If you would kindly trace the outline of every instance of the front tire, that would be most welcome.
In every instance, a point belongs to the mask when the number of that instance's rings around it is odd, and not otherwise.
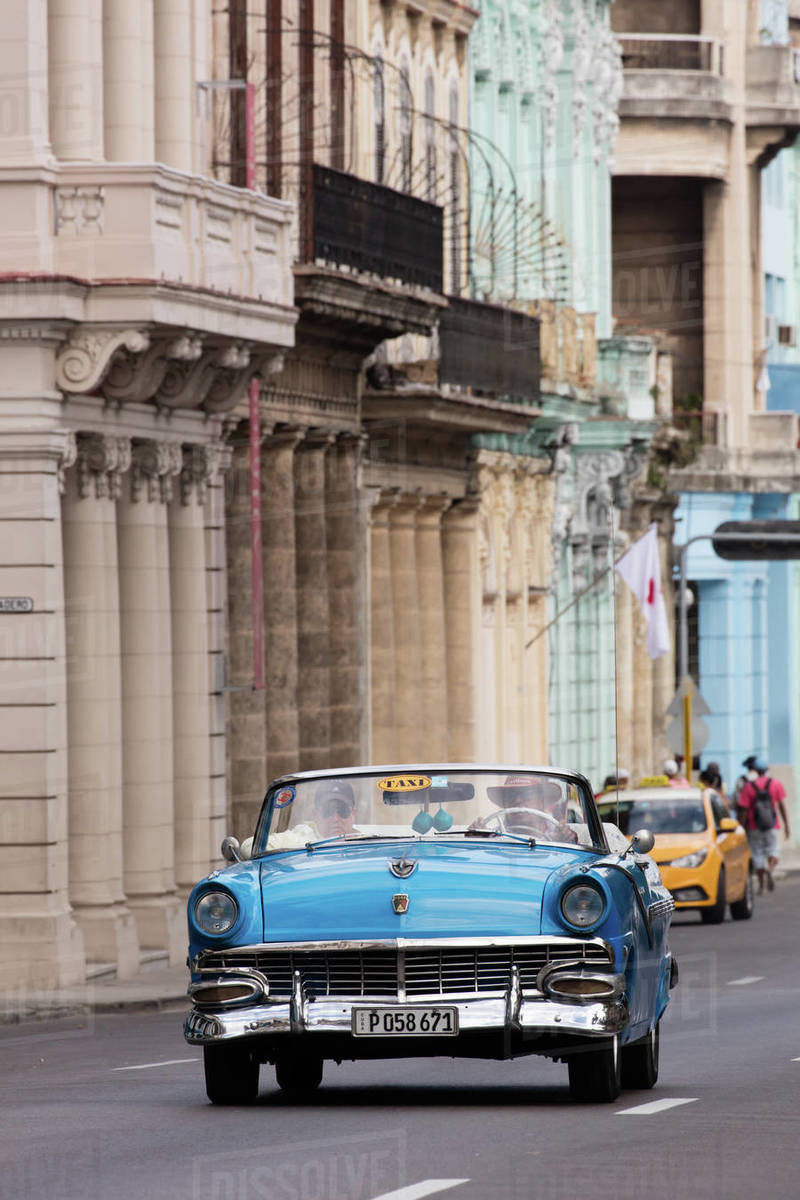
[[[260,1064],[247,1045],[234,1043],[211,1044],[203,1047],[205,1077],[207,1096],[212,1103],[218,1105],[250,1105],[257,1099]]]
[[[277,1084],[281,1090],[291,1096],[300,1097],[316,1090],[321,1083],[323,1075],[323,1059],[314,1057],[304,1058],[294,1058],[288,1057],[277,1060],[275,1068]]]
[[[622,1087],[631,1090],[644,1090],[652,1088],[657,1083],[659,1068],[660,1022],[645,1037],[621,1049],[621,1057]]]
[[[580,1102],[597,1103],[610,1103],[617,1099],[621,1090],[621,1072],[622,1062],[618,1038],[614,1037],[611,1042],[601,1048],[578,1052],[571,1055],[568,1061],[569,1085],[572,1098]]]
[[[715,903],[712,907],[700,909],[702,921],[707,924],[721,924],[724,920],[726,905],[726,895],[725,872],[721,867],[719,875],[717,894]]]
[[[748,871],[744,893],[740,900],[731,903],[730,910],[732,918],[736,920],[744,920],[752,918],[755,906],[755,896],[753,876],[752,871]]]

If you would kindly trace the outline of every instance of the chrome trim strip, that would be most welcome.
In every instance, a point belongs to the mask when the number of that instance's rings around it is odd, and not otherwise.
[[[397,995],[399,1003],[405,1003],[407,998],[406,983],[406,966],[405,949],[398,947],[397,956]]]
[[[202,950],[193,961],[192,970],[204,969],[194,965],[213,955],[231,955],[258,952],[291,950],[297,952],[329,950],[403,950],[449,948],[485,948],[513,946],[532,947],[551,945],[569,947],[579,943],[603,948],[613,962],[613,950],[610,943],[601,938],[576,935],[567,935],[520,937],[511,936],[489,937],[465,937],[368,939],[313,941],[297,941],[258,943]]]

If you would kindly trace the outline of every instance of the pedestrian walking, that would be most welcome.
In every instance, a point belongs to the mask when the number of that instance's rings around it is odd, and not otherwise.
[[[738,818],[746,831],[753,864],[756,870],[759,884],[758,893],[763,894],[765,884],[769,891],[775,890],[773,872],[779,861],[781,818],[783,822],[784,837],[788,840],[790,832],[788,819],[784,802],[786,793],[782,784],[768,775],[769,765],[765,759],[756,758],[753,763],[754,779],[748,779],[743,785],[737,803]]]
[[[750,755],[742,761],[742,765],[745,769],[745,773],[737,777],[734,787],[732,802],[734,809],[738,804],[738,800],[745,783],[756,778],[756,773],[754,769],[754,765],[758,755]]]

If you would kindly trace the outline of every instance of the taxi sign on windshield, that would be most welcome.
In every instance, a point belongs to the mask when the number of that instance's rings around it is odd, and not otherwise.
[[[431,778],[423,775],[399,775],[393,777],[389,777],[379,780],[378,787],[382,792],[399,793],[405,793],[425,790],[431,787]]]

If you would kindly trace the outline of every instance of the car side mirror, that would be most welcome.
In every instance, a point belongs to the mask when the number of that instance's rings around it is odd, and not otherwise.
[[[644,828],[637,831],[631,839],[630,848],[634,853],[644,855],[649,853],[652,849],[654,845],[654,836],[651,830]]]
[[[725,833],[732,832],[736,830],[738,826],[738,821],[734,818],[729,817],[727,818],[721,818],[719,825],[719,833]]]
[[[221,843],[221,853],[223,858],[230,863],[238,862],[242,861],[240,853],[240,844],[237,838],[230,836],[226,836]]]

